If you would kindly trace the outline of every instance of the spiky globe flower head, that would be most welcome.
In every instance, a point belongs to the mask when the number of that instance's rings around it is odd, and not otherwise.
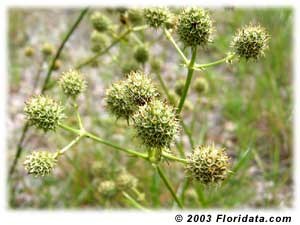
[[[172,14],[170,14],[166,22],[165,23],[165,27],[168,29],[175,29],[177,27],[178,17]]]
[[[47,42],[43,43],[43,44],[41,48],[42,53],[46,56],[52,55],[54,52],[54,46],[51,44]]]
[[[109,40],[108,36],[105,34],[101,33],[96,30],[94,30],[91,34],[91,38],[90,36],[91,42],[91,48],[93,52],[99,52],[103,50],[104,50],[104,48],[108,46]]]
[[[136,187],[138,182],[136,178],[132,175],[129,173],[125,171],[123,171],[117,176],[116,181],[117,186],[119,190],[128,190]]]
[[[37,95],[30,98],[25,102],[24,112],[29,123],[34,126],[45,131],[55,130],[61,120],[65,117],[63,112],[64,110],[62,106],[54,100],[49,97],[41,95]]]
[[[137,25],[138,25],[142,23],[144,18],[143,13],[144,12],[140,9],[138,9],[132,8],[133,9],[129,9],[127,12],[128,19],[132,24]]]
[[[33,47],[29,46],[26,46],[24,50],[24,52],[25,56],[30,57],[32,57],[34,55],[34,51]]]
[[[176,117],[174,108],[166,104],[159,100],[154,99],[150,102],[139,108],[139,110],[133,115],[134,126],[136,130],[137,137],[140,138],[144,145],[149,148],[156,148],[160,149],[165,147],[168,148],[175,138],[179,130],[179,122]]]
[[[65,95],[75,98],[76,97],[86,89],[87,83],[85,79],[84,78],[83,74],[76,70],[70,69],[69,71],[65,72],[63,72],[59,80],[59,84],[63,91]]]
[[[136,109],[136,107],[132,102],[128,96],[126,92],[126,87],[125,89],[124,81],[121,81],[121,82],[113,84],[112,85],[106,92],[106,96],[105,98],[107,110],[118,118],[123,118],[127,120],[130,118]]]
[[[106,180],[108,181],[104,181],[99,184],[97,189],[100,195],[101,195],[106,198],[110,198],[114,196],[117,192],[117,188],[115,183],[114,181]]]
[[[194,84],[194,88],[197,93],[200,94],[206,93],[208,91],[209,87],[208,83],[206,79],[202,77],[198,77],[195,81]]]
[[[256,26],[251,24],[247,26],[246,26],[239,30],[237,32],[234,37],[232,42],[231,45],[235,54],[247,60],[252,59],[256,60],[262,56],[264,56],[265,51],[268,47],[268,44],[270,37],[266,32],[264,28],[258,25]]]
[[[91,15],[91,19],[90,17],[93,26],[97,31],[102,32],[106,31],[110,27],[111,21],[104,15],[100,12],[95,12]]]
[[[212,21],[207,11],[203,9],[199,8],[187,8],[189,9],[184,9],[178,17],[177,30],[178,35],[180,40],[182,41],[185,46],[205,46],[210,42],[211,42],[212,37],[213,27]]]
[[[136,47],[134,51],[134,57],[136,61],[142,64],[143,64],[148,61],[149,57],[149,52],[148,48],[144,45],[140,45]]]
[[[134,61],[132,62],[125,62],[125,63],[122,67],[122,73],[127,76],[130,72],[137,71],[139,70],[139,64]]]
[[[164,26],[165,24],[168,20],[170,16],[170,13],[168,9],[164,8],[159,8],[155,7],[153,8],[148,8],[144,9],[144,15],[146,22],[150,27],[157,28]]]
[[[36,151],[31,153],[31,154],[27,156],[24,162],[25,169],[29,175],[30,174],[31,174],[36,177],[43,177],[47,175],[51,174],[57,163],[58,153],[53,153],[46,151]]]
[[[215,147],[212,143],[211,145],[197,147],[193,152],[188,158],[188,162],[186,165],[186,171],[187,175],[196,180],[204,184],[220,183],[222,181],[226,178],[229,172],[229,168],[230,164],[229,159],[224,149]]]
[[[181,96],[185,85],[185,80],[183,79],[179,79],[181,80],[177,80],[175,84],[175,93],[179,96]]]
[[[153,84],[151,80],[146,74],[140,71],[135,71],[137,72],[132,71],[134,72],[129,73],[125,82],[125,88],[126,94],[132,103],[137,106],[141,106],[149,102],[157,96],[158,96],[158,94],[157,90]]]

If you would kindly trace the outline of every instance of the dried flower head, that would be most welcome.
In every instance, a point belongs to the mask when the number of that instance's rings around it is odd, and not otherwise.
[[[24,52],[25,56],[30,57],[32,57],[33,56],[35,51],[34,51],[33,47],[29,46],[26,46],[24,50]]]
[[[178,16],[177,31],[178,34],[181,41],[187,46],[205,46],[210,42],[211,42],[212,37],[211,37],[213,30],[213,26],[212,21],[207,11],[203,9],[199,8],[187,8],[189,9],[184,9],[180,15]]]
[[[136,9],[132,8],[127,11],[127,15],[129,20],[132,24],[137,25],[142,24],[144,18],[143,13],[144,12],[140,9]]]
[[[108,17],[107,17],[100,12],[94,12],[91,16],[91,21],[94,28],[95,29],[100,32],[102,32],[107,31],[110,26],[111,22]]]
[[[24,162],[25,169],[29,175],[30,174],[31,174],[36,177],[40,177],[39,176],[43,177],[50,174],[55,167],[57,162],[58,153],[53,153],[46,151],[36,151],[27,156]]]
[[[109,41],[109,39],[107,35],[99,32],[96,30],[94,30],[91,34],[91,38],[90,36],[91,42],[91,48],[93,52],[100,52],[105,49],[108,45]]]
[[[117,188],[115,182],[113,181],[107,180],[109,181],[104,181],[99,184],[97,189],[100,195],[101,195],[106,198],[110,198],[114,196],[117,192]]]
[[[268,47],[268,44],[270,37],[266,32],[264,28],[259,25],[255,26],[251,24],[247,26],[246,26],[239,30],[237,32],[235,35],[231,44],[235,54],[246,59],[246,60],[251,59],[252,59],[256,60],[262,56],[264,56],[265,51]]]
[[[70,69],[69,71],[65,72],[63,72],[59,80],[59,84],[63,91],[66,95],[74,98],[76,97],[86,89],[87,83],[85,79],[84,78],[83,74],[76,70],[74,70]]]
[[[197,147],[193,152],[188,158],[188,162],[186,165],[186,171],[189,176],[198,181],[204,184],[219,183],[227,177],[229,170],[230,163],[229,162],[229,158],[226,153],[224,149],[217,148],[212,144],[210,145]]]
[[[61,120],[65,117],[63,111],[63,107],[58,103],[52,99],[46,96],[41,95],[37,95],[30,98],[25,102],[24,112],[29,123],[34,126],[45,131],[45,132],[51,130],[55,130]]]
[[[136,178],[132,175],[129,173],[125,171],[123,171],[117,176],[116,181],[117,186],[119,190],[128,190],[136,187],[138,182]]]
[[[54,54],[54,46],[51,44],[47,42],[43,43],[43,44],[41,48],[42,53],[46,56],[48,56]]]
[[[134,57],[136,61],[142,64],[143,64],[148,61],[149,56],[149,52],[148,48],[144,45],[140,45],[136,47],[134,51]]]
[[[144,15],[146,22],[150,27],[157,28],[164,26],[165,24],[168,20],[170,16],[170,13],[168,9],[164,8],[160,8],[154,7],[156,8],[148,8],[144,9]]]
[[[142,140],[143,144],[149,148],[160,148],[169,147],[174,140],[179,130],[179,123],[176,117],[174,108],[158,100],[155,99],[150,102],[139,108],[139,110],[133,115],[134,126],[136,130],[137,136],[139,138]]]
[[[200,94],[206,93],[208,91],[209,87],[208,83],[206,79],[202,77],[198,77],[195,81],[194,84],[194,88],[197,93]]]

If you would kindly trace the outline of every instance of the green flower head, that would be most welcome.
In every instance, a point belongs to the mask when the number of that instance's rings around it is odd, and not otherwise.
[[[142,64],[143,64],[148,61],[149,57],[149,52],[148,48],[144,45],[140,45],[136,47],[134,51],[134,57],[136,61]]]
[[[111,22],[106,16],[99,12],[94,12],[91,16],[91,21],[94,28],[95,29],[100,32],[103,32],[109,29]]]
[[[199,8],[187,8],[189,9],[184,9],[180,15],[178,16],[177,31],[179,38],[183,43],[186,46],[205,46],[210,42],[211,42],[212,37],[211,37],[213,30],[213,26],[212,21],[207,11],[203,9]]]
[[[195,91],[199,94],[203,94],[207,92],[209,88],[209,87],[208,83],[206,79],[202,77],[198,77],[195,81],[194,83],[194,87]]]
[[[148,8],[144,9],[144,15],[146,22],[150,27],[157,28],[164,26],[167,21],[169,20],[170,14],[169,10],[165,8],[159,8],[155,7],[157,8]]]
[[[159,149],[164,147],[168,148],[175,138],[179,131],[179,122],[176,117],[174,108],[158,100],[155,99],[150,102],[139,108],[139,110],[133,115],[134,126],[136,130],[137,137],[141,140],[146,147],[151,148],[155,148]]]
[[[181,80],[177,80],[175,84],[175,93],[179,96],[181,96],[182,95],[185,84],[185,80],[183,79],[179,79]]]
[[[266,32],[264,28],[258,25],[259,26],[255,26],[251,24],[247,26],[246,26],[239,30],[237,32],[234,37],[232,42],[231,45],[235,54],[247,60],[252,59],[256,60],[261,57],[265,55],[265,51],[268,47],[268,44],[270,37]]]
[[[226,178],[229,172],[229,158],[226,153],[224,149],[217,148],[213,145],[209,145],[205,146],[200,146],[196,148],[193,152],[188,158],[188,162],[186,166],[186,171],[187,175],[196,180],[204,184],[220,183],[222,181]]]
[[[140,9],[136,9],[132,8],[134,9],[129,9],[127,12],[128,19],[132,24],[137,25],[141,24],[142,23],[144,18],[143,13],[144,12]]]
[[[31,174],[36,177],[43,177],[48,175],[51,174],[57,163],[57,161],[58,153],[53,153],[46,151],[36,151],[27,156],[24,162],[25,169],[29,175],[30,174]]]
[[[156,89],[151,80],[147,75],[140,71],[135,71],[137,72],[132,72],[127,75],[127,79],[125,82],[125,88],[126,94],[132,103],[137,106],[141,106],[149,102],[158,95],[157,89]]]
[[[65,95],[75,98],[76,97],[86,89],[87,83],[83,75],[79,71],[70,69],[72,70],[66,71],[68,72],[63,72],[59,80],[59,84],[63,91]]]
[[[139,69],[139,64],[137,62],[133,61],[131,63],[131,61],[129,62],[124,62],[126,63],[122,66],[121,70],[122,68],[122,73],[127,76],[129,73],[138,71]]]
[[[100,52],[104,50],[108,45],[109,41],[109,39],[107,35],[99,32],[96,30],[94,30],[91,34],[91,38],[90,36],[91,42],[91,48],[93,52]]]
[[[32,57],[33,56],[35,51],[34,51],[33,47],[29,46],[26,46],[24,50],[24,52],[25,56],[30,57]]]
[[[46,56],[48,56],[54,54],[54,46],[51,44],[47,42],[43,43],[43,44],[41,48],[42,53]]]
[[[62,106],[58,103],[52,99],[46,96],[41,95],[37,95],[30,98],[25,102],[24,112],[29,123],[34,126],[45,131],[45,132],[51,130],[55,130],[61,120],[65,117],[63,111],[64,110]]]
[[[126,92],[124,81],[122,81],[111,85],[113,86],[111,86],[106,92],[106,98],[105,96],[106,106],[107,110],[118,118],[123,118],[127,120],[129,120],[129,119],[136,109],[136,107],[132,102],[128,96]]]

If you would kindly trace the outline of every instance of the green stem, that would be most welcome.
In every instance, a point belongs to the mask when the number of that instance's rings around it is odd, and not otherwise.
[[[64,38],[55,55],[53,58],[51,63],[43,85],[42,90],[41,92],[44,93],[47,89],[48,88],[47,85],[50,79],[53,69],[54,69],[56,60],[58,59],[64,47],[66,42],[68,41],[70,37],[77,27],[83,18],[86,13],[87,13],[88,9],[89,8],[84,8],[86,9],[82,10],[79,16],[74,24]]]
[[[171,101],[171,96],[167,87],[164,81],[163,80],[163,79],[160,72],[155,72],[156,75],[163,90],[167,97],[169,101],[170,103]]]
[[[188,161],[187,159],[179,158],[170,154],[166,153],[167,152],[162,152],[162,156],[165,158],[175,161],[186,164]]]
[[[117,38],[107,47],[104,50],[97,53],[93,56],[87,59],[81,63],[76,66],[75,68],[78,69],[82,68],[82,67],[87,65],[93,62],[100,56],[106,53],[113,47],[133,31],[137,31],[142,30],[147,28],[147,26],[139,26],[137,27],[129,28],[122,34]]]
[[[164,29],[164,33],[167,38],[173,45],[183,60],[185,64],[188,64],[189,61],[184,54],[180,49],[176,42],[175,41],[172,36],[166,28]]]
[[[59,151],[59,155],[63,154],[77,143],[78,143],[83,136],[84,135],[80,135],[78,136],[66,146],[62,149]]]
[[[85,136],[102,144],[115,148],[117,150],[125,152],[129,154],[143,159],[148,160],[148,155],[146,154],[141,153],[136,151],[121,147],[110,142],[102,139],[88,132],[86,132]]]
[[[190,63],[189,62],[188,72],[184,88],[181,97],[177,110],[177,111],[178,116],[181,112],[186,98],[192,78],[194,70],[194,65],[196,57],[197,52],[197,48],[195,47],[193,48],[192,49],[192,57]]]
[[[157,165],[155,165],[156,169],[157,169],[158,173],[168,189],[175,201],[179,207],[179,208],[183,208],[183,206],[176,194],[172,187],[171,183],[170,182],[166,176],[165,175],[162,169]]]
[[[202,70],[208,67],[214,66],[220,64],[221,64],[228,61],[233,59],[235,56],[235,54],[231,54],[227,56],[226,57],[216,61],[210,63],[202,64],[196,64],[194,67],[194,69],[198,69]]]
[[[78,26],[86,13],[87,13],[88,9],[88,8],[84,9],[83,9],[78,17],[75,22],[67,33],[56,53],[54,57],[47,73],[46,78],[41,89],[41,93],[43,94],[48,84],[54,68],[55,62],[60,55],[65,45],[65,44]],[[16,152],[15,157],[9,171],[9,178],[13,174],[17,164],[23,148],[22,147],[25,138],[29,127],[29,125],[27,121],[23,127],[21,135],[17,145],[17,149]]]
[[[132,197],[126,192],[124,191],[122,191],[122,195],[131,203],[131,205],[138,209],[144,210],[147,211],[147,209],[140,204]]]

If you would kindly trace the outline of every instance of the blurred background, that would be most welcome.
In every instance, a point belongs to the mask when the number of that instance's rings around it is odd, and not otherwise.
[[[293,11],[288,8],[261,9],[257,8],[210,8],[216,29],[213,42],[205,49],[199,49],[197,63],[204,63],[223,58],[230,49],[230,43],[234,34],[239,27],[252,23],[260,23],[271,34],[270,47],[265,57],[256,62],[250,61],[243,61],[211,67],[204,71],[195,72],[193,80],[203,76],[209,86],[205,92],[200,93],[192,87],[185,105],[183,117],[191,132],[196,145],[214,142],[218,146],[225,147],[232,160],[233,166],[239,161],[239,170],[220,186],[209,187],[184,179],[184,169],[181,164],[171,162],[162,164],[167,174],[187,208],[264,208],[291,207],[293,202],[293,181],[292,116],[293,102],[292,95],[293,53],[292,49]],[[109,178],[113,179],[124,169],[138,179],[137,190],[141,204],[150,208],[172,208],[174,203],[167,189],[148,163],[117,152],[112,149],[89,140],[83,140],[63,157],[52,175],[41,179],[28,176],[22,165],[26,154],[33,150],[45,149],[54,151],[68,144],[74,137],[70,134],[58,129],[56,133],[44,133],[31,127],[26,136],[22,155],[14,173],[8,182],[9,190],[9,207],[14,208],[38,208],[45,209],[68,208],[128,208],[132,207],[120,195],[108,200],[102,198],[97,191],[98,182]],[[180,59],[174,48],[160,30],[149,29],[136,33],[138,38],[149,46],[150,58],[143,66],[135,62],[133,50],[137,44],[132,36],[127,37],[90,65],[81,68],[88,81],[87,92],[79,98],[80,111],[86,128],[102,137],[122,146],[144,151],[134,136],[132,128],[127,126],[126,121],[118,120],[108,114],[105,108],[104,99],[105,91],[113,82],[125,78],[124,74],[133,67],[145,70],[160,88],[157,73],[161,75],[176,101],[176,84],[186,76],[186,69],[180,65]],[[53,52],[47,56],[41,52],[46,43],[56,51],[69,27],[73,24],[81,9],[64,9],[12,8],[8,10],[9,24],[8,37],[9,43],[8,50],[9,58],[8,71],[9,86],[7,131],[7,167],[11,166],[25,121],[23,113],[24,101],[34,93],[38,93],[45,78]],[[67,43],[51,78],[52,86],[46,93],[63,102],[64,97],[55,83],[61,72],[68,70],[94,54],[91,38],[93,28],[90,21],[90,14],[97,10],[108,16],[114,25],[113,30],[106,33],[109,43],[113,41],[114,36],[122,31],[122,16],[126,8],[98,9],[92,8],[87,14]],[[191,150],[187,136],[182,131],[178,141],[187,155]],[[76,120],[71,109],[67,108],[67,124],[75,124]],[[178,41],[175,31],[172,36]],[[175,14],[180,8],[173,8]],[[178,154],[174,146],[173,154]],[[185,49],[186,55],[191,54]],[[28,53],[31,47],[32,54]]]

